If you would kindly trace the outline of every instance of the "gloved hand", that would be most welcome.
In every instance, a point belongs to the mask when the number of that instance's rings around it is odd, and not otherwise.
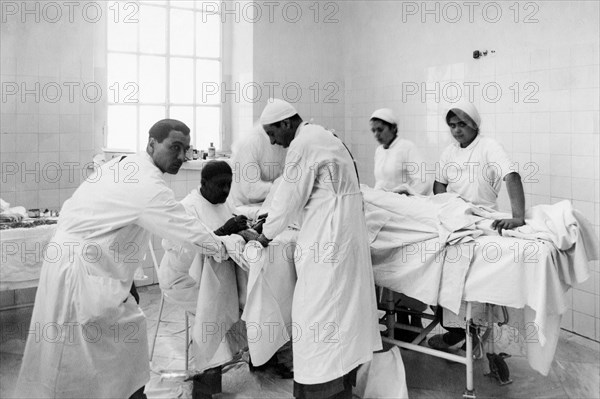
[[[243,215],[239,215],[229,219],[226,223],[214,232],[217,236],[221,236],[234,234],[247,228],[247,217]]]
[[[269,239],[262,234],[260,234],[260,236],[256,239],[263,247],[267,247],[272,240]]]
[[[262,232],[263,226],[266,220],[267,219],[259,219],[253,226],[252,224],[252,229],[256,231],[257,233],[261,234]]]
[[[259,233],[252,229],[249,229],[238,232],[237,234],[243,237],[246,242],[252,241],[253,240],[257,240],[259,236]]]

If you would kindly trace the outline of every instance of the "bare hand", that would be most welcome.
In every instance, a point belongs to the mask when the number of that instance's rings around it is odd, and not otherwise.
[[[512,218],[510,219],[502,219],[496,220],[492,223],[492,227],[493,229],[497,229],[500,235],[502,235],[502,230],[505,229],[513,229],[524,225],[525,223],[524,218]]]
[[[269,239],[262,234],[260,234],[260,235],[257,239],[257,240],[263,247],[267,247],[272,240]]]

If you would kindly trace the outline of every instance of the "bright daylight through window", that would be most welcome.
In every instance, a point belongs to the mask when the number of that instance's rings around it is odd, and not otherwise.
[[[222,34],[219,14],[203,12],[202,1],[187,0],[177,1],[152,1],[110,1],[107,5],[107,61],[108,77],[107,81],[108,99],[107,147],[112,149],[133,150],[138,151],[145,148],[149,127],[160,118],[172,118],[181,120],[190,127],[192,134],[192,144],[198,148],[207,148],[212,141],[220,148],[221,138],[221,105],[217,100],[202,102],[201,90],[203,83],[220,84],[222,67],[221,48]]]

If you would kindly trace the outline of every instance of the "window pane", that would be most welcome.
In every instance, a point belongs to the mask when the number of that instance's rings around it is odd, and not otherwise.
[[[169,118],[178,120],[186,124],[190,128],[192,141],[190,142],[195,146],[197,145],[193,141],[193,135],[195,130],[193,106],[171,106],[169,113]]]
[[[149,131],[152,126],[157,122],[162,119],[166,119],[166,111],[164,106],[140,106],[139,109],[140,114],[139,137],[138,141],[139,145],[138,151],[141,151],[145,149],[148,141]]]
[[[171,0],[170,3],[171,6],[176,7],[189,8],[193,8],[195,4],[194,5],[194,0]]]
[[[140,101],[143,103],[164,103],[166,99],[165,57],[147,56],[140,56],[140,77],[139,81]]]
[[[210,0],[195,0],[195,7],[197,10],[201,10],[205,12],[213,13],[218,13],[221,11],[221,7],[225,8],[226,6],[221,4],[221,3],[216,1]],[[232,8],[233,8],[233,4],[232,6],[228,6]]]
[[[108,14],[107,19],[107,44],[108,50],[127,51],[137,51],[137,45],[138,35],[137,31],[138,27],[137,23],[130,19],[135,17],[133,16],[128,20],[132,10],[124,10],[123,5],[116,1],[110,1],[107,5],[107,10]]]
[[[139,24],[140,22],[140,51],[149,53],[160,54],[164,54],[166,50],[166,33],[165,29],[166,19],[166,9],[161,7],[141,6],[140,11]]]
[[[193,38],[194,32],[194,12],[185,10],[171,9],[170,14],[170,52],[174,55],[193,55],[194,47],[193,49],[194,42]]]
[[[193,65],[193,60],[191,59],[172,58],[170,64],[170,102],[182,104],[183,103],[192,104],[194,100],[193,97],[194,92]]]
[[[221,115],[219,107],[196,107],[196,122],[195,141],[198,148],[207,150],[211,142],[219,149],[221,148],[220,132],[221,122]]]
[[[220,61],[206,60],[196,60],[196,88],[197,92],[196,97],[196,102],[204,104],[219,104],[225,93],[222,93],[221,76],[221,65]]]
[[[209,14],[197,12],[196,15],[196,56],[216,58],[220,57],[221,49],[221,17],[217,14]]]
[[[108,103],[122,103],[134,101],[138,96],[131,97],[137,89],[138,82],[137,75],[137,55],[109,53],[107,57],[107,62],[108,76],[107,80],[108,86]]]
[[[133,106],[115,105],[108,105],[108,126],[107,145],[109,148],[126,150],[136,150],[136,135],[133,133],[137,131],[137,107]]]

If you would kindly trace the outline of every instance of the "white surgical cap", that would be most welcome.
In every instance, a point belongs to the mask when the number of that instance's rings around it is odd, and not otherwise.
[[[464,101],[463,101],[451,106],[446,114],[446,124],[449,120],[449,113],[452,112],[471,127],[471,128],[476,129],[481,126],[481,118],[479,113],[476,108],[472,103]],[[464,118],[466,114],[468,118]],[[475,126],[471,125],[474,124]]]
[[[388,108],[384,108],[374,111],[370,119],[376,118],[384,121],[394,125],[398,125],[398,120],[392,110]]]
[[[292,105],[285,101],[280,99],[269,99],[268,103],[265,107],[260,117],[260,123],[263,125],[267,125],[275,123],[283,120],[297,114],[296,109]]]

